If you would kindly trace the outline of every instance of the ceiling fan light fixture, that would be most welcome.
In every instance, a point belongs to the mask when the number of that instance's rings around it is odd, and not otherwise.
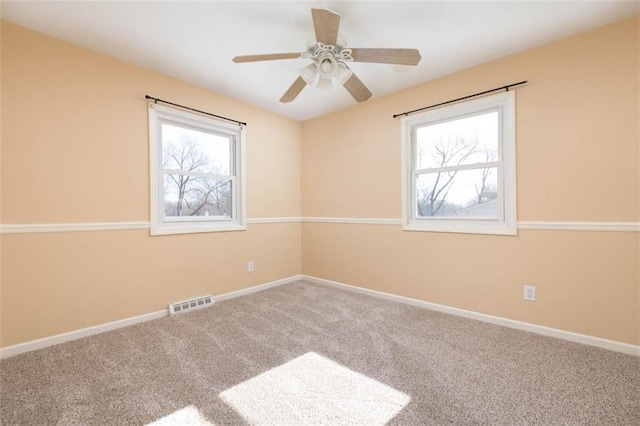
[[[338,64],[336,60],[332,57],[328,55],[321,57],[318,61],[318,70],[321,77],[326,79],[330,79],[335,76],[338,70]]]
[[[307,38],[307,50],[303,52],[271,54],[237,56],[232,59],[234,63],[251,62],[282,59],[296,59],[300,58],[312,60],[314,62],[299,70],[300,75],[287,90],[279,101],[285,103],[292,102],[307,85],[314,86],[321,90],[326,90],[342,85],[357,102],[364,102],[373,95],[347,64],[351,62],[366,62],[405,65],[417,65],[421,59],[418,49],[383,48],[347,48],[346,40],[338,31],[340,24],[340,14],[325,8],[311,8],[314,33]]]
[[[316,87],[320,90],[324,91],[329,90],[334,88],[333,83],[331,78],[326,78],[321,76],[319,79]]]
[[[353,73],[353,71],[349,68],[347,66],[344,62],[340,61],[338,61],[338,65],[336,74],[335,75],[336,82],[338,85],[342,85],[350,78]]]
[[[308,85],[315,86],[320,90],[328,90],[334,87],[343,85],[349,79],[353,73],[348,67],[344,61],[339,59],[337,60],[333,57],[327,55],[317,59],[312,63],[299,71],[301,77]]]
[[[310,64],[304,68],[299,71],[300,75],[303,79],[308,85],[313,85],[317,78],[319,73],[317,64],[315,62]]]

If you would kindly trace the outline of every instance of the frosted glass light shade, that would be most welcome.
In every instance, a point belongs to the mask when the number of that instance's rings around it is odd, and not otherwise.
[[[312,63],[299,70],[300,77],[309,85],[314,86],[321,90],[328,90],[338,85],[342,85],[351,77],[353,73],[342,59],[337,60],[329,55],[323,55]]]
[[[320,90],[329,90],[333,88],[332,78],[326,78],[320,77],[318,82],[317,87]]]
[[[337,72],[335,76],[336,80],[336,81],[339,85],[343,85],[351,76],[354,72],[346,66],[343,62],[339,62]]]
[[[338,65],[336,60],[331,57],[326,57],[319,60],[318,70],[321,77],[327,79],[334,77],[338,69]]]
[[[313,85],[318,75],[318,71],[316,63],[312,63],[300,70],[300,75],[307,84],[312,85]]]

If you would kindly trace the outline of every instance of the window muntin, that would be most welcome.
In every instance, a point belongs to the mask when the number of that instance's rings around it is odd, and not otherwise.
[[[236,230],[246,229],[244,217],[243,164],[243,129],[203,116],[152,104],[150,108],[150,124],[152,179],[151,209],[152,213],[152,234],[163,234]]]
[[[513,91],[403,118],[403,226],[407,230],[508,234],[515,234],[515,145],[514,102]]]

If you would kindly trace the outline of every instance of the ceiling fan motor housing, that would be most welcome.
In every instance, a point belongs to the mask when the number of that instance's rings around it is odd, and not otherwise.
[[[350,77],[351,71],[346,64],[347,61],[353,61],[351,54],[351,50],[338,46],[326,45],[322,43],[318,43],[309,49],[309,58],[313,60],[316,65],[318,74],[320,79],[319,84],[324,79],[324,84],[318,86],[318,88],[329,88],[329,82],[333,87],[333,81],[339,85],[343,84],[346,79]]]

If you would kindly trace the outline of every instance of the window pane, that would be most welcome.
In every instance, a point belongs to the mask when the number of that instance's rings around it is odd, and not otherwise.
[[[223,175],[230,175],[231,165],[230,138],[191,129],[163,123],[162,129],[163,168],[168,169]]]
[[[477,115],[416,128],[416,169],[436,168],[495,161],[499,160],[498,155],[498,111]]]
[[[232,214],[232,181],[225,179],[218,179],[175,174],[165,174],[164,185],[164,217],[200,217],[205,216],[230,218]]]
[[[488,168],[424,174],[418,175],[416,179],[416,185],[417,217],[445,217],[450,218],[467,217],[498,218],[497,181],[497,167]]]

